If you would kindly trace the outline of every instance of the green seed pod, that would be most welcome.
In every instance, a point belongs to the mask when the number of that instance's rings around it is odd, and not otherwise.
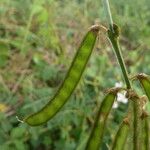
[[[64,80],[64,81],[50,102],[44,107],[39,111],[31,115],[24,119],[25,120],[23,121],[32,126],[35,126],[40,125],[47,122],[50,119],[60,110],[70,97],[77,85],[85,68],[90,56],[95,44],[97,36],[99,31],[99,26],[97,25],[95,25],[91,27],[90,30],[85,36],[73,60],[69,70]]]
[[[149,129],[149,122],[148,118],[149,120],[148,115],[146,112],[143,112],[141,117],[142,121],[142,140],[141,138],[142,142],[142,150],[150,150],[150,145],[149,140],[150,136]]]
[[[101,142],[102,142],[103,135],[106,124],[106,121],[109,113],[111,109],[117,94],[118,90],[114,89],[111,91],[109,91],[109,92],[105,97],[100,106],[99,110],[95,119],[94,125],[91,133],[86,146],[85,150],[99,150]]]
[[[142,73],[136,76],[140,82],[142,87],[143,87],[144,90],[150,102],[150,81],[149,77],[145,74]]]
[[[127,95],[126,95],[128,98],[133,104],[133,150],[140,150],[140,145],[141,147],[140,142],[140,137],[141,133],[140,135],[141,125],[140,127],[141,123],[141,118],[140,120],[141,112],[141,102],[140,98],[134,90],[131,89],[127,91]]]
[[[129,131],[130,128],[128,118],[125,118],[121,125],[120,126],[120,127],[115,137],[114,144],[113,142],[112,150],[123,150],[125,146],[125,142],[126,143]]]

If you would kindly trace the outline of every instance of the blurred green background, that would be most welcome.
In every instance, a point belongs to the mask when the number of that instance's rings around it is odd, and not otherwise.
[[[104,9],[101,0],[11,0],[0,0],[0,150],[83,150],[92,126],[99,105],[104,95],[105,89],[115,86],[115,83],[123,82],[120,70],[112,49],[105,34],[101,31],[97,44],[79,85],[68,102],[55,117],[46,124],[39,127],[31,127],[25,124],[20,123],[16,118],[18,115],[20,119],[30,113],[38,110],[48,102],[62,82],[70,64],[80,42],[90,26],[97,22],[107,26],[107,21]],[[110,0],[111,8],[114,22],[120,26],[121,30],[121,34],[120,41],[125,62],[131,75],[142,72],[150,74],[150,0]],[[112,138],[126,111],[128,105],[119,102],[119,107],[111,112],[105,134],[102,150],[108,150],[108,145],[112,142]],[[138,84],[135,83],[136,90],[141,94]]]

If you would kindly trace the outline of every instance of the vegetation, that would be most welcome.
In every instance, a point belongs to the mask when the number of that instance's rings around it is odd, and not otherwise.
[[[122,80],[121,73],[111,48],[106,38],[105,34],[101,32],[94,52],[91,57],[85,72],[77,88],[71,98],[68,102],[55,117],[46,124],[42,126],[32,128],[26,124],[19,123],[15,116],[23,116],[34,111],[35,112],[44,106],[54,94],[63,80],[74,55],[79,44],[88,27],[96,22],[107,26],[107,22],[101,1],[93,0],[79,0],[73,1],[61,0],[40,0],[42,1],[30,0],[1,0],[0,3],[0,136],[1,150],[26,150],[30,149],[43,150],[74,150],[72,149],[82,150],[85,146],[94,122],[94,117],[104,96],[103,92],[107,87],[112,87],[117,83]],[[111,7],[113,18],[122,30],[120,40],[122,47],[122,51],[127,68],[130,74],[134,74],[140,72],[150,74],[149,55],[150,51],[149,44],[150,39],[149,35],[150,31],[150,14],[149,12],[150,0],[125,0],[115,0],[111,2]],[[109,118],[102,143],[102,150],[107,150],[109,145],[113,142],[113,138],[119,126],[127,113],[127,104],[117,100],[118,107],[112,110]],[[133,86],[139,95],[144,95],[141,91],[138,83]],[[141,117],[144,121],[143,130],[148,128],[146,124],[145,117]],[[150,107],[147,103],[145,111],[150,112]],[[129,137],[128,143],[132,143]],[[148,136],[145,133],[144,138]]]

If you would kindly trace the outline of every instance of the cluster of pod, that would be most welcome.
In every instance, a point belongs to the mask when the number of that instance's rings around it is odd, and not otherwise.
[[[84,37],[75,55],[71,65],[62,84],[54,96],[47,104],[47,105],[37,112],[30,115],[23,120],[23,121],[31,126],[37,126],[45,123],[56,115],[66,102],[67,102],[74,91],[78,83],[79,82],[94,47],[100,29],[100,25],[93,25]],[[105,127],[106,127],[106,122],[111,109],[114,102],[117,97],[117,93],[122,89],[119,88],[113,88],[109,90],[107,94],[104,98],[99,108],[97,115],[96,115],[94,124],[90,135],[84,150],[99,150],[101,146],[102,141]],[[128,136],[131,125],[130,124],[130,118],[126,117],[122,122],[118,130],[113,143],[112,150],[123,150],[126,141]],[[149,135],[148,131],[149,129],[148,120],[148,116],[147,114],[144,110],[141,115],[141,119],[143,123],[143,142],[142,150],[149,150]],[[140,74],[135,77],[140,81],[140,82],[145,92],[150,101],[150,81],[147,76],[143,74]],[[132,100],[133,101],[135,101],[136,96],[132,96],[128,98]]]

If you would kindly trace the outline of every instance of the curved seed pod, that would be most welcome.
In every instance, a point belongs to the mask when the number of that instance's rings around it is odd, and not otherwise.
[[[105,97],[100,106],[99,110],[95,119],[94,125],[91,133],[86,146],[85,150],[99,150],[103,135],[105,126],[106,125],[106,121],[109,113],[111,109],[117,94],[118,90],[119,89],[114,89],[110,91],[109,92]]]
[[[123,150],[125,146],[125,142],[126,142],[130,127],[129,124],[128,118],[125,118],[122,123],[115,137],[115,139],[113,145],[112,150]]]
[[[58,112],[67,101],[70,97],[77,85],[80,79],[83,72],[88,61],[95,44],[97,36],[99,31],[99,26],[97,25],[95,25],[91,27],[89,32],[86,34],[83,40],[80,45],[79,49],[78,49],[76,54],[73,60],[69,70],[64,80],[64,81],[50,102],[44,107],[39,111],[31,115],[24,119],[25,122],[32,126],[35,126],[40,125],[47,122],[50,119]]]
[[[142,87],[143,87],[144,90],[150,102],[150,81],[149,77],[145,74],[141,73],[142,74],[139,74],[136,76],[140,82]]]
[[[149,120],[148,115],[146,112],[143,112],[141,117],[142,121],[143,130],[142,131],[142,141],[143,139],[142,146],[142,150],[150,150],[150,145],[149,140],[150,136],[149,129],[149,122],[148,118]]]

